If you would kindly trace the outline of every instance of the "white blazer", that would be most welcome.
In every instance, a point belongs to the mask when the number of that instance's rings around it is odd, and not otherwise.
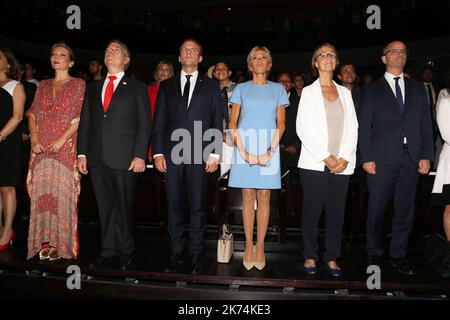
[[[300,168],[318,171],[325,171],[325,165],[324,161],[330,154],[328,151],[328,129],[323,96],[319,80],[318,78],[313,84],[303,88],[299,104],[296,122],[296,131],[302,143],[302,146],[298,166]],[[342,139],[339,154],[336,158],[342,158],[348,161],[347,168],[340,174],[347,175],[353,174],[356,161],[356,154],[358,130],[358,124],[354,105],[350,91],[346,88],[338,84],[333,81],[337,89],[344,112],[344,123]]]
[[[439,160],[436,175],[433,186],[432,193],[442,193],[444,183],[445,184],[450,184],[450,95],[446,89],[442,89],[439,95],[437,106],[437,121],[440,133],[444,141],[443,147],[439,157]]]

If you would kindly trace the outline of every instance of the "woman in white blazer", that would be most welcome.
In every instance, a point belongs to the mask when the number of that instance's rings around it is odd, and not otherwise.
[[[432,203],[438,205],[445,205],[444,218],[443,224],[447,240],[450,241],[450,88],[447,88],[440,91],[437,104],[437,121],[440,133],[444,142],[442,150],[440,154],[436,175],[432,192]]]
[[[303,254],[305,259],[304,269],[307,274],[315,274],[317,270],[318,250],[317,231],[322,209],[326,211],[325,252],[323,257],[330,275],[334,277],[340,277],[342,272],[335,260],[340,256],[341,237],[349,179],[355,168],[358,127],[357,119],[351,94],[349,90],[333,81],[333,74],[338,64],[338,55],[334,46],[326,43],[317,48],[314,52],[311,63],[312,71],[320,77],[313,83],[303,89],[299,105],[296,126],[297,133],[302,143],[302,150],[298,164],[303,191],[302,229],[304,248]]]

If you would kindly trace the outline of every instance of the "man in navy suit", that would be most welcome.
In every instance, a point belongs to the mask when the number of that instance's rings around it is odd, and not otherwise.
[[[202,59],[202,47],[196,40],[190,39],[183,42],[179,51],[179,61],[182,67],[181,73],[177,74],[174,78],[161,82],[155,108],[154,128],[152,145],[156,170],[165,173],[166,185],[166,194],[168,205],[168,229],[171,253],[168,261],[164,268],[164,272],[175,272],[184,261],[183,253],[185,246],[183,235],[184,196],[187,192],[190,208],[189,251],[191,255],[190,270],[192,274],[200,274],[202,267],[201,258],[204,248],[204,235],[206,223],[206,196],[208,180],[208,173],[216,172],[219,161],[219,155],[222,144],[223,103],[218,82],[205,77],[198,72],[198,66]]]
[[[385,75],[365,88],[362,94],[359,115],[359,148],[364,169],[368,174],[369,201],[367,227],[367,252],[369,256],[369,264],[380,265],[383,252],[381,241],[384,217],[390,199],[394,195],[394,204],[395,210],[392,223],[392,233],[389,251],[389,265],[404,274],[411,275],[415,274],[414,268],[406,259],[408,239],[413,223],[418,174],[428,174],[433,153],[432,127],[426,92],[422,83],[416,80],[404,77],[403,70],[406,63],[408,50],[403,42],[395,41],[388,44],[383,51],[382,60],[386,67]]]

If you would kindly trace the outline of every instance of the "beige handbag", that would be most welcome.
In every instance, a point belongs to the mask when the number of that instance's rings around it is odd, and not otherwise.
[[[234,245],[233,236],[229,231],[225,223],[222,226],[222,233],[218,240],[217,245],[217,262],[220,263],[229,263],[233,254],[234,250]]]

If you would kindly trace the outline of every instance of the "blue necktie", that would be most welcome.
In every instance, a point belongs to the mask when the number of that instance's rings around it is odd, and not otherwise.
[[[399,85],[399,81],[400,77],[395,77],[395,84],[396,98],[399,105],[402,113],[404,112],[404,104],[401,90]]]

